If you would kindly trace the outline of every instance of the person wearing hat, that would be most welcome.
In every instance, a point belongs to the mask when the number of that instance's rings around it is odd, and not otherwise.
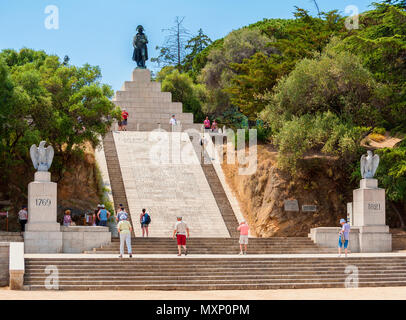
[[[178,250],[178,256],[181,256],[181,247],[183,246],[185,253],[185,257],[187,254],[186,239],[191,237],[190,236],[189,228],[187,225],[183,220],[184,219],[181,216],[177,217],[177,222],[175,225],[173,235],[173,239],[177,238]]]
[[[128,252],[130,258],[132,258],[131,236],[132,228],[127,216],[123,216],[121,221],[119,222],[117,226],[117,230],[120,236],[120,254],[119,258],[123,258],[124,252],[124,245],[126,244]]]
[[[18,215],[19,221],[21,228],[21,232],[25,232],[25,226],[28,220],[28,217],[27,206],[22,206],[22,208],[19,212]]]
[[[342,228],[339,233],[339,242],[338,247],[339,257],[341,257],[341,251],[342,247],[344,247],[345,253],[345,257],[347,257],[348,252],[349,236],[350,230],[350,226],[346,221],[345,219],[341,219],[340,222]]]
[[[102,203],[101,208],[98,213],[97,216],[99,220],[100,221],[99,226],[103,226],[106,227],[107,225],[107,221],[110,217],[111,213],[107,210],[106,210],[104,205]]]

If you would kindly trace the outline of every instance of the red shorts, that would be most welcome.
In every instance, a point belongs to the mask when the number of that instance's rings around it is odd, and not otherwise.
[[[178,245],[182,245],[182,246],[186,245],[186,235],[177,235],[177,243]]]

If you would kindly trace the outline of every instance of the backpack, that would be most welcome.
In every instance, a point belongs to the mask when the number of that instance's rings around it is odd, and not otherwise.
[[[147,212],[144,216],[144,223],[148,225],[151,223],[151,219],[149,214]]]

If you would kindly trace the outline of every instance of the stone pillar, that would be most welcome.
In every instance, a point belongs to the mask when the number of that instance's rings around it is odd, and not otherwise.
[[[62,253],[62,234],[60,225],[57,221],[57,184],[52,182],[51,181],[51,174],[48,172],[36,172],[34,182],[31,182],[28,187],[28,222],[24,233],[25,251],[27,253]]]
[[[389,232],[389,228],[386,224],[385,197],[385,190],[378,187],[378,181],[375,179],[363,179],[360,183],[360,189],[354,190],[353,195],[353,225],[359,228],[359,234],[360,252],[388,252],[392,251],[392,238]]]

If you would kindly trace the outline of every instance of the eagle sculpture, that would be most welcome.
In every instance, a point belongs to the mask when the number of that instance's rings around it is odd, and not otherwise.
[[[367,155],[363,155],[361,158],[361,174],[363,179],[373,179],[376,173],[380,160],[379,155],[375,154],[375,156],[372,151],[368,150]]]
[[[41,141],[38,148],[35,144],[31,146],[30,150],[30,154],[34,167],[38,171],[43,172],[47,172],[50,168],[51,167],[54,156],[54,150],[52,146],[49,146],[45,149],[46,141]]]

